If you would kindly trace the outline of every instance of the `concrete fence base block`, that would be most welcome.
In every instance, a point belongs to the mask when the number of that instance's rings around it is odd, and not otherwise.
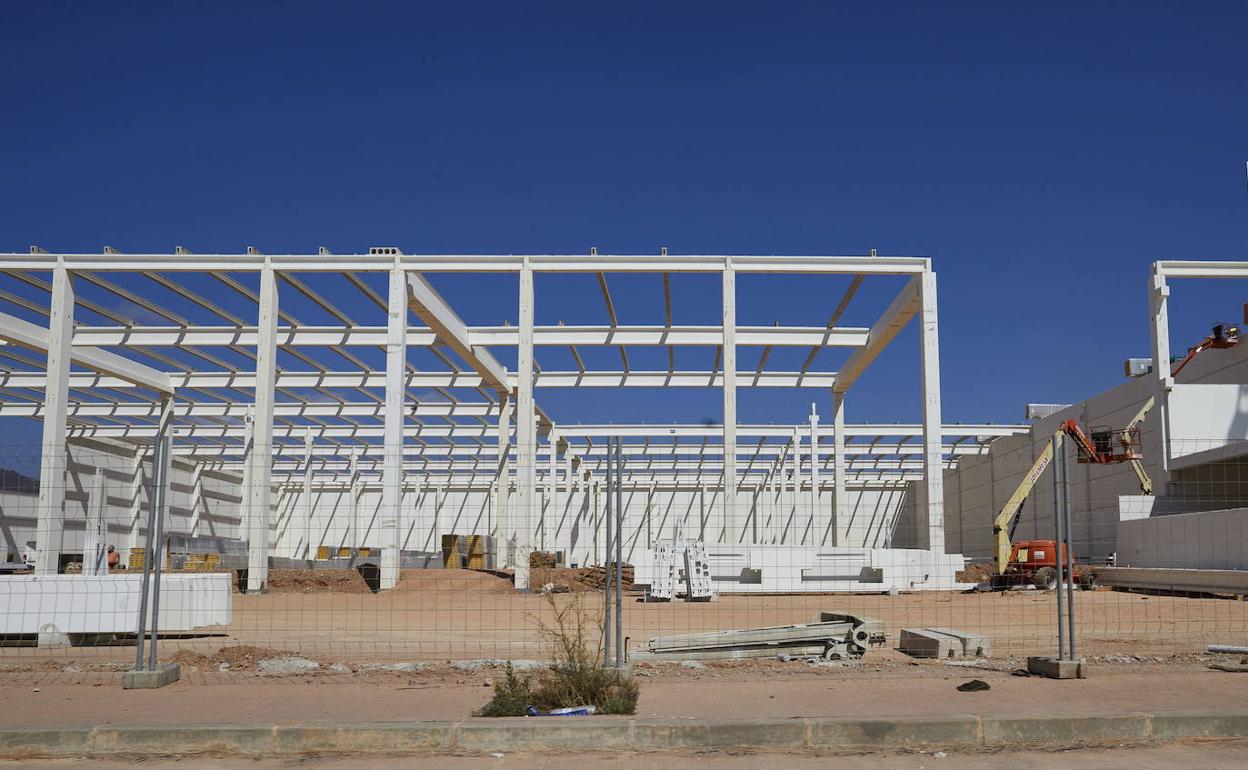
[[[174,683],[180,679],[180,665],[173,663],[160,664],[153,670],[134,670],[126,671],[123,676],[123,689],[156,689]]]
[[[1044,656],[1028,657],[1028,672],[1035,675],[1056,679],[1082,679],[1087,678],[1087,663],[1085,659],[1071,660],[1065,660]]]
[[[1240,712],[1014,717],[1004,718],[952,715],[947,717],[758,719],[754,720],[644,719],[621,717],[559,718],[520,718],[434,722],[346,724],[175,726],[158,727],[0,728],[0,758],[120,756],[172,756],[204,754],[287,757],[318,754],[373,755],[462,752],[575,751],[643,751],[751,749],[880,750],[981,747],[995,749],[1031,745],[1114,744],[1160,740],[1248,738],[1248,711]]]

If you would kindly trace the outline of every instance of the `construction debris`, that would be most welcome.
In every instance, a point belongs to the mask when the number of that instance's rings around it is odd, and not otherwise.
[[[689,601],[711,601],[717,597],[711,581],[710,568],[705,543],[699,540],[688,542],[679,531],[674,540],[657,542],[655,549],[656,576],[646,594],[646,601],[671,601],[679,597]]]
[[[654,638],[649,641],[645,650],[631,654],[634,661],[732,659],[785,656],[835,660],[846,658],[860,658],[870,646],[883,646],[885,639],[882,621],[838,612],[825,612],[813,623],[786,626],[729,630]]]
[[[899,650],[913,657],[941,659],[959,657],[981,658],[989,656],[991,652],[991,642],[987,637],[971,632],[946,628],[901,629]]]

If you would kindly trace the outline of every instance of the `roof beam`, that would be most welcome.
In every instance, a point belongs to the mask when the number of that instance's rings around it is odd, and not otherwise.
[[[411,311],[425,323],[443,343],[447,345],[481,376],[485,383],[501,393],[508,393],[511,389],[511,380],[505,368],[487,349],[473,342],[466,324],[434,288],[423,275],[410,271],[407,275],[409,306]],[[413,340],[411,344],[422,344]]]
[[[73,363],[103,374],[123,380],[127,384],[150,388],[165,393],[173,393],[173,386],[169,375],[108,351],[93,347],[73,345],[71,349],[71,358]],[[0,339],[44,353],[48,352],[50,341],[49,330],[8,314],[0,313]],[[74,388],[72,372],[69,385]]]
[[[722,328],[718,326],[635,326],[613,327],[591,326],[540,326],[534,328],[534,345],[541,346],[709,346],[722,344]],[[106,346],[140,345],[159,346],[254,346],[257,338],[256,327],[202,326],[78,326],[75,331],[75,344]],[[819,347],[858,347],[867,344],[871,329],[859,328],[788,327],[778,326],[756,327],[737,327],[738,346]],[[409,338],[411,345],[432,346],[442,341],[467,361],[470,357],[459,350],[462,345],[478,356],[491,354],[480,350],[483,346],[517,346],[518,330],[514,327],[466,327],[461,323],[458,328],[441,331],[436,327],[410,329]],[[279,346],[385,346],[386,327],[281,326],[277,330]]]
[[[921,275],[910,279],[869,332],[866,344],[853,352],[837,374],[834,390],[838,392],[846,392],[919,311],[921,303]]]
[[[46,271],[58,266],[73,270],[207,272],[258,271],[266,267],[283,271],[306,272],[385,272],[396,265],[395,254],[380,253],[337,255],[327,253],[272,255],[254,253],[232,254],[197,254],[189,260],[185,253],[130,254],[14,253],[0,254],[0,269]],[[471,272],[518,273],[526,260],[535,272],[624,273],[719,273],[729,256],[721,255],[419,255],[406,254],[397,256],[400,269],[419,272]],[[738,273],[790,273],[869,275],[915,275],[930,269],[930,260],[922,257],[816,256],[747,255],[730,257]]]
[[[722,373],[717,371],[583,371],[546,371],[534,375],[536,387],[641,387],[650,388],[683,387],[716,388],[722,386]],[[287,370],[277,373],[277,386],[287,388],[379,388],[384,386],[384,377],[381,372],[363,371],[316,372]],[[738,372],[738,387],[831,388],[835,383],[836,373],[773,372]],[[251,372],[200,372],[166,374],[175,388],[254,388],[256,376]],[[474,373],[436,372],[408,372],[406,386],[410,388],[481,388],[483,379]],[[73,371],[70,375],[71,388],[129,388],[135,383],[118,376]],[[0,371],[0,387],[42,389],[47,381],[44,371]]]

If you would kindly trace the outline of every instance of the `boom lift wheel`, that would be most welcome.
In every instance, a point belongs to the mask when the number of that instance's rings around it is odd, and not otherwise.
[[[1033,579],[1033,583],[1036,588],[1043,590],[1056,590],[1058,579],[1058,573],[1056,569],[1052,567],[1042,567],[1035,572]]]

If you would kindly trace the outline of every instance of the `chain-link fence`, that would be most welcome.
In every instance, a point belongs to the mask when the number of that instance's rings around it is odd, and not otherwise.
[[[662,471],[662,451],[625,439],[611,467],[605,441],[575,457],[545,444],[514,452],[510,470],[403,467],[401,489],[391,490],[381,447],[306,454],[288,446],[209,455],[174,446],[166,482],[153,477],[150,447],[70,438],[62,482],[36,446],[7,450],[2,459],[0,659],[11,671],[59,657],[133,660],[142,603],[143,571],[160,563],[159,646],[161,659],[249,648],[359,661],[541,659],[549,652],[541,630],[572,602],[597,645],[608,580],[620,575],[620,641],[629,660],[804,657],[921,653],[923,630],[933,630],[939,655],[1053,655],[1058,643],[1057,508],[1068,499],[1073,591],[1066,596],[1080,655],[1102,656],[1201,651],[1206,644],[1244,644],[1248,637],[1248,447],[1210,440],[1175,449],[1166,469],[1120,450],[1095,458],[1060,430],[1055,441],[1036,432],[996,440],[988,453],[957,457],[946,471],[943,513],[923,499],[924,485],[900,475],[853,473],[839,482],[822,466],[814,486],[809,460],[779,447],[766,463],[740,463],[735,496],[676,462]],[[148,513],[154,496],[163,530],[149,540]],[[1056,459],[1036,469],[1045,447],[1057,446]],[[1145,496],[1141,472],[1156,488]]]

